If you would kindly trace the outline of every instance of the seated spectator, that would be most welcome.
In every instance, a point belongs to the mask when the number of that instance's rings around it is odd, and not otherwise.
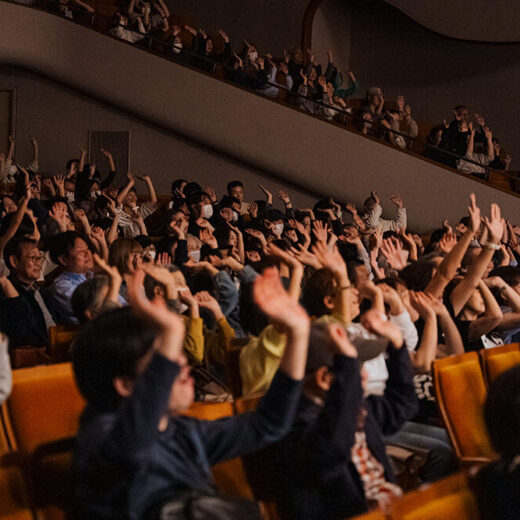
[[[373,309],[361,318],[367,330],[393,338],[388,349],[390,375],[384,395],[363,397],[364,379],[358,357],[363,355],[363,349],[356,350],[344,330],[338,323],[326,326],[326,336],[318,341],[311,339],[302,395],[295,424],[290,434],[276,446],[276,456],[278,504],[284,518],[326,519],[351,517],[374,508],[387,508],[393,500],[402,495],[402,491],[395,483],[391,467],[386,455],[382,434],[394,433],[417,411],[410,362],[400,333],[394,326],[384,321]]]
[[[74,343],[73,362],[77,383],[88,404],[81,421],[75,453],[76,493],[84,517],[160,518],[175,505],[189,506],[187,492],[195,491],[204,496],[215,496],[210,470],[212,464],[257,450],[281,438],[291,426],[300,392],[299,380],[303,378],[309,331],[309,319],[298,305],[289,300],[276,274],[271,272],[259,278],[255,286],[255,300],[262,310],[288,331],[288,342],[283,360],[270,388],[255,412],[214,421],[200,421],[179,415],[193,403],[193,382],[181,350],[184,337],[184,325],[179,316],[158,305],[153,305],[146,299],[142,285],[144,273],[138,272],[130,287],[131,309],[121,309],[102,315],[89,325]],[[249,506],[247,518],[260,518],[258,510]],[[244,509],[235,504],[235,517],[243,517]],[[234,504],[221,498],[230,509]],[[95,481],[88,477],[94,472],[97,476]]]
[[[135,19],[136,29],[134,30],[128,27],[128,17],[118,12],[115,14],[114,18],[113,27],[109,30],[109,34],[130,43],[137,43],[145,38],[146,32],[145,25],[147,25],[150,10],[149,5],[145,9],[144,17],[138,16]]]
[[[222,63],[230,59],[232,54],[230,41],[228,36],[222,29],[217,32],[224,42],[224,51],[218,55],[215,51],[213,39],[209,37],[203,29],[197,30],[185,24],[184,29],[193,35],[192,51],[197,55],[191,58],[190,62],[194,67],[207,72],[214,73],[216,62]]]
[[[457,166],[458,170],[465,173],[469,173],[481,179],[487,179],[487,171],[486,167],[493,161],[495,157],[494,148],[492,140],[492,133],[490,129],[486,127],[484,129],[484,133],[487,140],[485,149],[482,145],[475,145],[475,130],[473,124],[469,123],[469,135],[466,152],[464,158],[472,161],[471,163],[463,159],[460,159]]]
[[[65,319],[66,315],[62,313],[59,305],[47,290],[41,291],[37,282],[41,277],[44,254],[39,248],[37,241],[23,236],[19,236],[12,239],[6,246],[4,253],[6,264],[11,272],[10,277],[0,276],[0,285],[3,294],[0,301],[2,330],[6,333],[10,340],[11,349],[23,346],[44,347],[48,345],[49,338],[48,329]]]
[[[57,276],[49,287],[49,291],[56,301],[60,314],[64,316],[64,321],[77,322],[71,303],[71,297],[77,287],[91,276],[94,266],[92,252],[86,238],[82,235],[73,231],[68,231],[53,236],[50,246],[50,253],[52,261],[61,268],[61,273]]]
[[[467,106],[463,105],[457,105],[453,112],[454,118],[449,125],[445,122],[445,127],[442,138],[441,147],[456,155],[463,157],[467,152],[470,129],[469,125],[471,121]],[[456,167],[456,158],[453,158],[450,165]]]
[[[136,191],[134,187],[135,181],[133,175],[127,174],[128,182],[126,186],[119,190],[116,201],[118,206],[117,211],[119,218],[119,227],[122,228],[123,236],[130,238],[140,235],[146,235],[148,234],[144,220],[150,215],[157,210],[157,198],[153,184],[149,176],[141,176],[137,178],[145,182],[147,186],[149,196],[149,200],[137,206],[138,199]]]
[[[520,495],[518,491],[520,487],[520,401],[518,397],[520,393],[520,365],[517,365],[499,376],[492,384],[489,390],[485,405],[485,420],[492,444],[499,458],[495,461],[487,465],[479,471],[476,481],[476,495],[479,502],[481,517],[487,520],[513,520],[517,518],[520,512]]]
[[[493,161],[489,165],[489,169],[502,170],[509,170],[511,161],[511,158],[503,149],[498,138],[493,137],[492,141],[494,150],[494,157]]]
[[[363,221],[367,228],[372,229],[380,228],[383,232],[388,231],[395,231],[399,229],[407,227],[407,213],[400,195],[396,193],[390,195],[390,200],[397,206],[397,215],[396,220],[381,219],[382,209],[379,198],[375,192],[371,192],[371,196],[365,201],[364,208],[365,212],[363,217]]]

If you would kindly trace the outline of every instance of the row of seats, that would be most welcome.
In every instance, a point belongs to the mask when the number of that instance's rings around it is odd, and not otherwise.
[[[72,443],[77,431],[79,417],[85,404],[75,385],[71,364],[63,363],[13,370],[13,392],[1,409],[0,452],[2,463],[0,467],[0,493],[6,497],[0,504],[0,518],[30,518],[29,505],[45,519],[62,519],[69,504],[70,492],[70,468]],[[434,365],[434,382],[439,407],[459,459],[464,463],[485,462],[495,457],[485,430],[482,411],[488,384],[503,371],[520,362],[520,344],[515,344],[490,350],[437,360]],[[243,460],[237,459],[215,466],[214,471],[215,480],[221,491],[227,494],[262,499],[267,518],[274,518],[271,490],[264,489],[267,479],[261,477],[259,456]],[[187,414],[197,418],[211,420],[255,409],[258,399],[238,399],[232,403],[195,403]],[[254,475],[247,469],[255,465]]]
[[[37,517],[46,520],[63,520],[70,505],[70,471],[72,442],[77,430],[78,420],[85,403],[75,385],[71,364],[50,365],[15,370],[13,374],[13,393],[1,411],[2,426],[0,438],[4,464],[11,464],[0,469],[0,492],[3,498],[0,510],[0,519],[15,518],[32,518],[29,506],[37,513]],[[464,475],[458,475],[424,490],[406,495],[404,499],[396,503],[389,518],[434,518],[430,513],[449,506],[451,510],[462,512],[453,518],[477,518],[475,505]],[[256,455],[249,458],[233,460],[216,465],[213,469],[215,481],[221,492],[229,495],[260,499],[265,518],[273,520],[278,518],[271,490],[266,489],[265,484],[268,480],[263,472],[267,466]],[[201,419],[212,420],[254,410],[259,399],[237,400],[232,403],[195,403],[185,414]],[[408,516],[411,509],[421,508],[422,512]],[[378,514],[365,518],[387,518]]]
[[[487,388],[499,374],[520,363],[520,344],[516,343],[487,350],[482,350],[478,353],[474,352],[449,357],[435,361],[433,367],[433,377],[436,399],[439,411],[449,435],[450,439],[460,463],[464,466],[488,462],[497,457],[491,445],[484,421],[484,405],[487,395]]]

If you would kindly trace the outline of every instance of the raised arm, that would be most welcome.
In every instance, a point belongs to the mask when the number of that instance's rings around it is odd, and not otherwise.
[[[483,244],[482,250],[478,257],[474,260],[471,266],[461,282],[455,287],[450,296],[450,301],[453,307],[454,315],[457,316],[466,304],[475,289],[479,284],[492,258],[497,247],[503,232],[504,222],[501,217],[499,205],[491,204],[491,221],[486,217],[485,222],[489,235],[489,241]]]
[[[156,204],[157,202],[157,198],[155,190],[152,182],[150,177],[146,175],[144,176],[139,176],[138,178],[146,183],[150,202]]]
[[[128,179],[128,183],[127,184],[116,197],[116,201],[117,207],[121,205],[124,199],[129,192],[134,186],[135,182],[134,178],[132,174],[128,173],[127,175]]]
[[[481,293],[485,307],[485,311],[483,315],[470,323],[468,335],[469,340],[473,341],[490,332],[498,326],[499,326],[503,318],[503,314],[496,300],[487,285],[481,280],[479,283],[478,287]]]
[[[476,233],[480,227],[480,210],[476,204],[476,198],[474,194],[470,194],[470,205],[468,209],[470,216],[470,224],[468,228],[451,251],[445,256],[432,279],[426,287],[425,292],[430,294],[438,298],[442,296],[445,288],[455,275],[468,248]]]
[[[25,213],[27,209],[30,198],[30,192],[28,188],[25,196],[20,200],[16,211],[13,217],[7,230],[0,238],[0,255],[4,256],[3,255],[4,248],[7,243],[16,233],[23,219]]]

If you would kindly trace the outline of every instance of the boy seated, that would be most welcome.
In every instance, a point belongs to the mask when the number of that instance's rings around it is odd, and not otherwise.
[[[216,494],[210,470],[213,464],[255,451],[283,437],[291,427],[300,393],[300,383],[304,375],[310,324],[308,314],[285,293],[276,270],[270,269],[255,280],[254,301],[287,335],[287,348],[270,388],[255,412],[212,421],[203,421],[179,415],[193,404],[194,388],[186,358],[182,352],[185,330],[182,318],[168,310],[164,304],[154,304],[146,298],[143,286],[144,272],[139,269],[128,285],[131,308],[118,309],[102,315],[88,323],[73,347],[73,365],[78,386],[88,403],[81,420],[75,453],[76,496],[82,517],[90,519],[126,519],[159,518],[174,503],[191,491],[208,496]],[[255,506],[256,516],[248,515],[251,520],[260,514]],[[225,518],[242,518],[238,514]]]
[[[367,330],[390,340],[387,351],[389,376],[383,396],[370,395],[364,398],[364,385],[367,375],[359,363],[380,354],[380,350],[368,348],[366,344],[355,347],[349,339],[346,330],[338,323],[313,325],[302,393],[292,432],[275,446],[277,474],[277,500],[283,519],[298,520],[329,520],[342,519],[357,515],[371,509],[388,506],[394,498],[401,496],[402,491],[394,482],[393,474],[385,451],[384,436],[395,432],[417,412],[410,359],[398,329],[375,310],[370,310],[361,317],[361,322]],[[315,326],[322,326],[321,334]]]

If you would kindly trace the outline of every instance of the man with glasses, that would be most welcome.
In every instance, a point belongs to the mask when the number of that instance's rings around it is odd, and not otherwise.
[[[11,273],[8,278],[4,275],[0,275],[0,287],[3,293],[0,302],[2,329],[9,338],[11,348],[23,346],[43,347],[48,344],[48,329],[61,319],[56,305],[51,297],[39,288],[37,281],[40,277],[42,268],[43,254],[38,247],[38,241],[25,237],[16,237],[7,243],[4,253],[5,262]]]

